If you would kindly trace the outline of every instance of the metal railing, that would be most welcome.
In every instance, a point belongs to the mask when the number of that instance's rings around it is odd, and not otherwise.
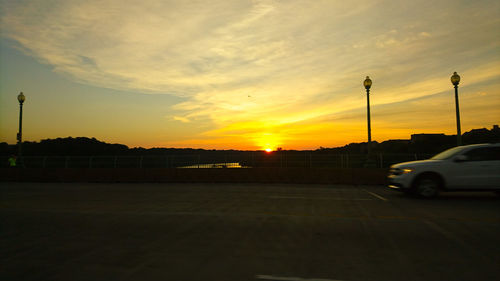
[[[243,168],[274,167],[329,168],[354,168],[365,167],[367,162],[367,154],[327,154],[307,152],[284,152],[262,153],[256,152],[216,155],[195,154],[185,155],[145,155],[93,156],[24,156],[16,161],[19,167],[30,168]],[[425,154],[378,153],[371,156],[370,167],[386,168],[393,164],[402,162],[427,159],[433,155]],[[8,156],[0,156],[0,167],[9,167]]]

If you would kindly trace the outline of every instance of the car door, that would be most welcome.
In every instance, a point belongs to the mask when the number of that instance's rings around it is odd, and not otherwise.
[[[450,164],[450,187],[460,189],[487,189],[500,188],[500,147],[481,147],[469,150],[462,154],[464,157],[457,161],[458,158]]]

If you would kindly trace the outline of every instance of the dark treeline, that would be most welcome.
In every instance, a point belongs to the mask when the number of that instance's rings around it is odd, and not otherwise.
[[[433,154],[438,153],[452,147],[456,146],[457,142],[457,138],[456,135],[435,134],[413,134],[409,140],[389,140],[381,142],[372,141],[371,150],[375,153],[414,153]],[[500,128],[496,125],[491,129],[489,130],[485,128],[479,129],[474,129],[461,135],[463,145],[483,143],[496,143],[500,142]],[[342,147],[332,148],[320,148],[319,151],[334,153],[345,153],[362,154],[367,152],[367,142],[362,143],[352,143]]]
[[[201,153],[233,152],[236,153],[239,151],[233,150],[212,150],[185,148],[153,148],[147,149],[140,147],[131,148],[122,144],[111,144],[100,141],[94,138],[80,137],[66,137],[68,138],[47,139],[36,142],[23,142],[22,148],[24,156],[61,156],[65,155],[70,156],[80,156],[103,155],[109,156],[118,155],[183,155],[189,155]],[[0,144],[0,155],[12,155],[17,153],[17,145],[10,145],[4,142]]]
[[[23,142],[23,155],[28,156],[42,156],[61,155],[78,156],[101,155],[176,155],[211,154],[217,155],[230,153],[232,154],[245,153],[245,151],[229,150],[213,150],[182,148],[130,148],[122,144],[111,144],[100,141],[94,138],[79,137],[75,138],[69,137],[68,138],[46,139],[39,142]],[[411,136],[411,140],[389,140],[380,142],[372,141],[372,153],[424,153],[431,154],[440,152],[456,145],[456,135],[434,134],[416,134]],[[463,144],[486,143],[500,142],[500,129],[497,125],[490,130],[485,128],[472,130],[463,134],[462,138]],[[330,148],[321,147],[313,152],[317,153],[339,153],[362,154],[367,153],[367,142],[362,143],[352,143],[342,147]],[[17,145],[10,145],[4,142],[0,144],[0,155],[10,155],[17,154]],[[286,152],[295,152],[289,150]]]

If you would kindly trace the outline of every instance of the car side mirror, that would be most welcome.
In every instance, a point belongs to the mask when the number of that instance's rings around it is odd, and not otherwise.
[[[468,160],[468,157],[465,155],[459,155],[455,157],[454,160],[456,162],[463,162]]]

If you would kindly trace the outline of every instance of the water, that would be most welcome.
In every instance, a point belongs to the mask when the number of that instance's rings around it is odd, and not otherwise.
[[[250,167],[242,166],[238,162],[234,163],[217,163],[199,164],[187,166],[183,166],[177,168],[248,168]]]

